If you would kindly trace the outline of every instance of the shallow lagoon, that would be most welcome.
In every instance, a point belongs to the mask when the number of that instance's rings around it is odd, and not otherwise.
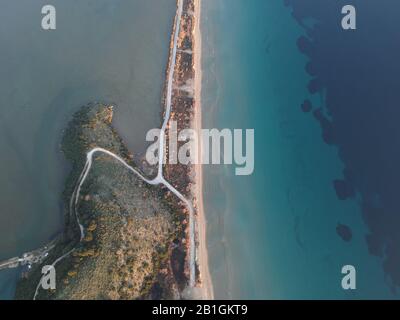
[[[43,244],[62,229],[62,205],[60,201],[67,165],[59,151],[59,142],[64,128],[71,115],[82,105],[94,100],[117,104],[114,123],[132,151],[139,154],[145,150],[145,134],[149,128],[160,127],[161,97],[168,52],[170,36],[175,10],[175,0],[159,0],[155,1],[139,0],[128,1],[116,0],[53,1],[57,15],[57,30],[44,32],[41,28],[41,8],[48,2],[39,0],[2,0],[0,15],[0,40],[2,52],[0,59],[0,146],[2,151],[0,177],[0,259],[22,254]],[[17,271],[8,270],[0,273],[0,298],[11,298]]]

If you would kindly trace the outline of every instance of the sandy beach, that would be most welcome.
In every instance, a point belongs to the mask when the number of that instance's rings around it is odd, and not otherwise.
[[[197,220],[196,218],[198,241],[198,247],[196,251],[197,259],[199,267],[201,280],[201,295],[203,299],[213,299],[213,287],[208,265],[208,257],[206,237],[206,221],[203,203],[203,173],[201,164],[197,164],[195,169],[196,171],[195,195],[197,200]],[[200,30],[201,12],[201,0],[195,0],[195,21],[194,40],[195,38],[194,55],[195,83],[195,102],[193,127],[199,134],[202,126],[201,107],[201,83],[202,79],[201,60],[201,34]],[[201,150],[199,150],[199,159],[201,159]]]

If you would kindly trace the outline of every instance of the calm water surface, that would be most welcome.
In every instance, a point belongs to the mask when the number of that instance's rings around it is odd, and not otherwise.
[[[235,176],[233,166],[210,166],[205,168],[205,204],[208,227],[209,260],[216,298],[303,298],[350,298],[393,297],[384,276],[381,259],[370,255],[365,240],[367,229],[361,217],[358,199],[339,201],[331,182],[342,175],[343,165],[334,146],[326,145],[321,136],[321,128],[310,113],[302,113],[300,106],[306,97],[316,105],[324,107],[324,96],[320,94],[310,95],[307,88],[310,77],[305,71],[306,57],[299,52],[296,43],[304,31],[293,18],[290,10],[280,1],[255,0],[251,1],[203,0],[203,100],[204,128],[255,128],[255,172],[249,177]],[[357,291],[344,291],[341,287],[341,267],[347,263],[357,267]],[[335,231],[338,222],[351,226],[353,235],[351,242],[344,242]]]
[[[58,149],[62,132],[73,113],[82,105],[94,100],[115,103],[118,107],[115,114],[114,123],[132,151],[138,153],[145,151],[145,134],[149,128],[159,127],[160,121],[161,92],[163,84],[171,30],[175,11],[175,0],[112,0],[51,1],[57,12],[57,30],[44,32],[41,28],[41,8],[49,1],[33,0],[0,0],[0,67],[0,147],[1,151],[0,190],[0,259],[22,254],[43,244],[62,228],[62,215],[60,197],[66,172],[66,164]],[[0,272],[0,298],[11,297],[17,271]]]

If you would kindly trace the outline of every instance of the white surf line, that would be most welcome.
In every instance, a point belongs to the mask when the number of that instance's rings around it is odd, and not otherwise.
[[[164,120],[160,131],[159,156],[159,160],[157,176],[151,180],[144,177],[140,172],[129,165],[119,156],[103,148],[95,148],[87,153],[87,159],[70,201],[70,215],[73,208],[76,220],[79,226],[81,235],[80,242],[83,240],[85,234],[83,225],[80,222],[79,215],[77,211],[77,206],[79,199],[81,188],[87,177],[93,162],[93,155],[98,152],[104,153],[112,157],[120,162],[129,170],[138,176],[142,180],[151,185],[157,185],[162,184],[178,197],[181,201],[185,203],[189,210],[189,234],[190,238],[189,257],[190,270],[189,281],[189,286],[194,288],[195,282],[195,247],[194,224],[194,210],[191,202],[187,199],[166,180],[163,175],[164,144],[165,138],[165,132],[170,116],[172,100],[172,95],[173,77],[176,64],[177,45],[180,29],[180,25],[183,8],[183,0],[178,0],[178,6],[174,37],[171,63],[167,86],[167,91],[166,110]],[[54,267],[56,264],[76,250],[76,248],[74,248],[54,261],[52,265]],[[35,301],[42,281],[43,275],[36,288],[33,300]]]

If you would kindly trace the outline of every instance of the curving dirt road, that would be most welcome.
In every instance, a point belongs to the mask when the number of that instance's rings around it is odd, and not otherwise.
[[[103,148],[95,148],[87,153],[87,159],[70,201],[70,214],[75,215],[81,234],[80,241],[84,239],[85,232],[84,228],[80,222],[77,210],[77,206],[79,199],[81,187],[85,181],[91,168],[93,161],[93,155],[96,153],[104,153],[114,158],[124,165],[129,170],[135,174],[141,179],[147,183],[153,185],[157,185],[162,184],[175,194],[179,199],[185,203],[189,211],[189,234],[190,238],[189,255],[190,274],[189,275],[189,286],[194,288],[195,282],[195,238],[194,215],[194,210],[191,202],[187,199],[166,180],[163,175],[163,167],[164,149],[165,131],[170,117],[172,100],[172,92],[174,73],[176,62],[177,47],[183,8],[183,0],[177,0],[177,12],[175,24],[170,70],[168,75],[165,116],[163,122],[160,133],[159,144],[159,159],[157,176],[151,180],[146,178],[138,171],[129,165],[119,156]],[[76,249],[74,248],[54,261],[52,266],[54,266],[59,262],[72,253]],[[35,294],[33,299],[35,300],[39,290],[42,279],[41,278],[36,288]]]

